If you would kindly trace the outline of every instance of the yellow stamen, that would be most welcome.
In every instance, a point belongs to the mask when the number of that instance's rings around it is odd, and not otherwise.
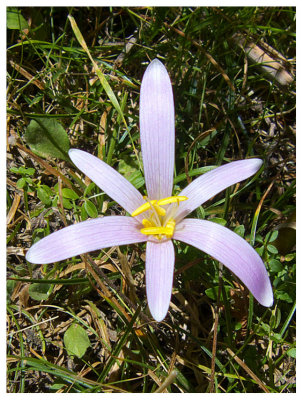
[[[165,226],[166,231],[166,233],[167,231],[166,236],[171,237],[173,236],[171,235],[173,235],[176,223],[175,220],[171,219],[172,220],[169,220]]]
[[[180,201],[184,201],[188,199],[186,196],[172,196],[162,199],[158,200],[157,203],[159,205],[164,205],[174,203],[179,203]]]
[[[169,220],[165,227],[147,226],[146,221],[148,222],[150,221],[143,219],[142,223],[144,227],[139,231],[143,234],[148,235],[164,235],[168,238],[171,238],[173,235],[176,223],[173,219]]]
[[[148,210],[154,206],[155,209],[158,215],[163,216],[166,214],[166,210],[159,206],[164,205],[165,205],[173,203],[179,203],[180,201],[184,201],[188,199],[186,196],[172,196],[162,199],[158,200],[151,200],[145,203],[136,209],[131,215],[134,217]]]
[[[157,214],[161,216],[164,216],[166,214],[166,210],[165,209],[161,207],[156,203],[155,205],[154,203],[154,208]]]
[[[175,213],[180,201],[184,201],[188,199],[186,196],[173,196],[165,198],[158,200],[149,200],[145,195],[144,198],[146,202],[136,209],[132,214],[133,218],[134,217],[141,214],[145,212],[148,212],[142,220],[142,229],[140,229],[140,232],[148,236],[153,236],[160,241],[164,238],[171,239],[174,233],[176,224],[174,217]],[[164,208],[160,206],[169,206],[169,207]]]
[[[152,226],[152,227],[143,228],[139,231],[143,234],[148,235],[155,235],[166,234],[166,228],[164,227],[159,227]]]
[[[151,205],[153,205],[157,203],[157,200],[152,200],[149,202],[147,202],[142,205],[135,210],[131,215],[133,217],[134,217],[150,209],[151,207]]]

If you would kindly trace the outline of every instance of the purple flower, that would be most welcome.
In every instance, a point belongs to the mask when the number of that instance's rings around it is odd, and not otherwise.
[[[101,160],[81,150],[73,149],[68,152],[73,163],[98,186],[127,211],[132,216],[109,216],[89,220],[69,226],[42,239],[31,247],[25,257],[31,263],[43,264],[55,262],[88,252],[103,248],[141,242],[146,242],[146,283],[147,297],[150,311],[155,320],[160,321],[166,316],[171,298],[175,257],[172,239],[179,240],[196,247],[212,256],[231,270],[247,287],[262,305],[271,306],[273,302],[273,293],[266,269],[259,255],[245,240],[230,230],[218,224],[205,220],[184,218],[207,200],[226,188],[255,174],[263,163],[258,159],[251,159],[236,161],[217,168],[201,176],[188,185],[178,196],[172,196],[173,182],[175,133],[174,128],[174,105],[172,88],[168,74],[164,66],[159,60],[154,59],[147,68],[142,81],[140,96],[140,134],[146,185],[148,196],[143,197],[133,185],[116,171]]]

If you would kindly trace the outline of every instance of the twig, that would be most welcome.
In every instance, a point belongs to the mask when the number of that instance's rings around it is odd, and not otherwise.
[[[236,354],[229,348],[227,348],[228,353],[232,356],[235,361],[244,369],[253,380],[255,380],[262,390],[267,393],[271,393],[270,392],[260,379],[255,375],[252,371]]]
[[[175,370],[173,370],[167,377],[164,381],[154,392],[155,393],[162,393],[169,385],[173,383],[177,376],[177,371]]]
[[[293,77],[287,72],[282,64],[274,59],[262,48],[251,41],[247,40],[244,36],[240,34],[233,35],[233,40],[244,52],[247,56],[250,61],[254,63],[259,64],[260,69],[272,80],[276,81],[278,83],[283,87],[289,86],[293,81]]]

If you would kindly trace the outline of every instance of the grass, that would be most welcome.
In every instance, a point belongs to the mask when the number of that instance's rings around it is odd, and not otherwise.
[[[8,9],[7,61],[7,212],[8,218],[7,257],[7,392],[12,393],[37,392],[60,393],[128,392],[223,393],[295,393],[296,326],[295,317],[295,51],[295,9],[291,7],[197,8],[176,7],[98,8],[37,8]],[[123,214],[123,210],[84,176],[79,174],[65,155],[69,147],[81,148],[101,158],[123,174],[143,193],[145,189],[141,163],[138,123],[139,88],[143,73],[149,61],[157,57],[165,64],[173,84],[176,113],[176,145],[175,190],[181,189],[195,177],[213,167],[236,159],[257,156],[265,160],[261,172],[249,180],[226,190],[196,210],[195,217],[214,220],[225,225],[250,241],[264,260],[273,286],[275,301],[270,310],[260,306],[236,278],[223,266],[198,250],[176,242],[176,265],[170,312],[162,323],[154,323],[147,308],[144,279],[145,245],[133,245],[107,249],[49,265],[32,265],[26,262],[24,255],[33,242],[66,225],[98,215]],[[234,43],[234,34],[240,34],[250,43],[265,49],[271,60],[279,61],[286,80],[281,82],[266,72],[263,65]]]

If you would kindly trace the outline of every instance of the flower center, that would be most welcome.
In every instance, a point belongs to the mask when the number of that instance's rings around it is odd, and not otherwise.
[[[176,223],[174,217],[180,201],[184,201],[188,199],[186,196],[173,196],[165,198],[158,200],[150,200],[146,197],[144,197],[147,201],[133,212],[132,215],[134,217],[146,212],[145,217],[142,221],[143,228],[139,230],[143,234],[148,235],[152,235],[158,239],[158,240],[162,240],[163,237],[170,239],[173,235],[175,228]]]

